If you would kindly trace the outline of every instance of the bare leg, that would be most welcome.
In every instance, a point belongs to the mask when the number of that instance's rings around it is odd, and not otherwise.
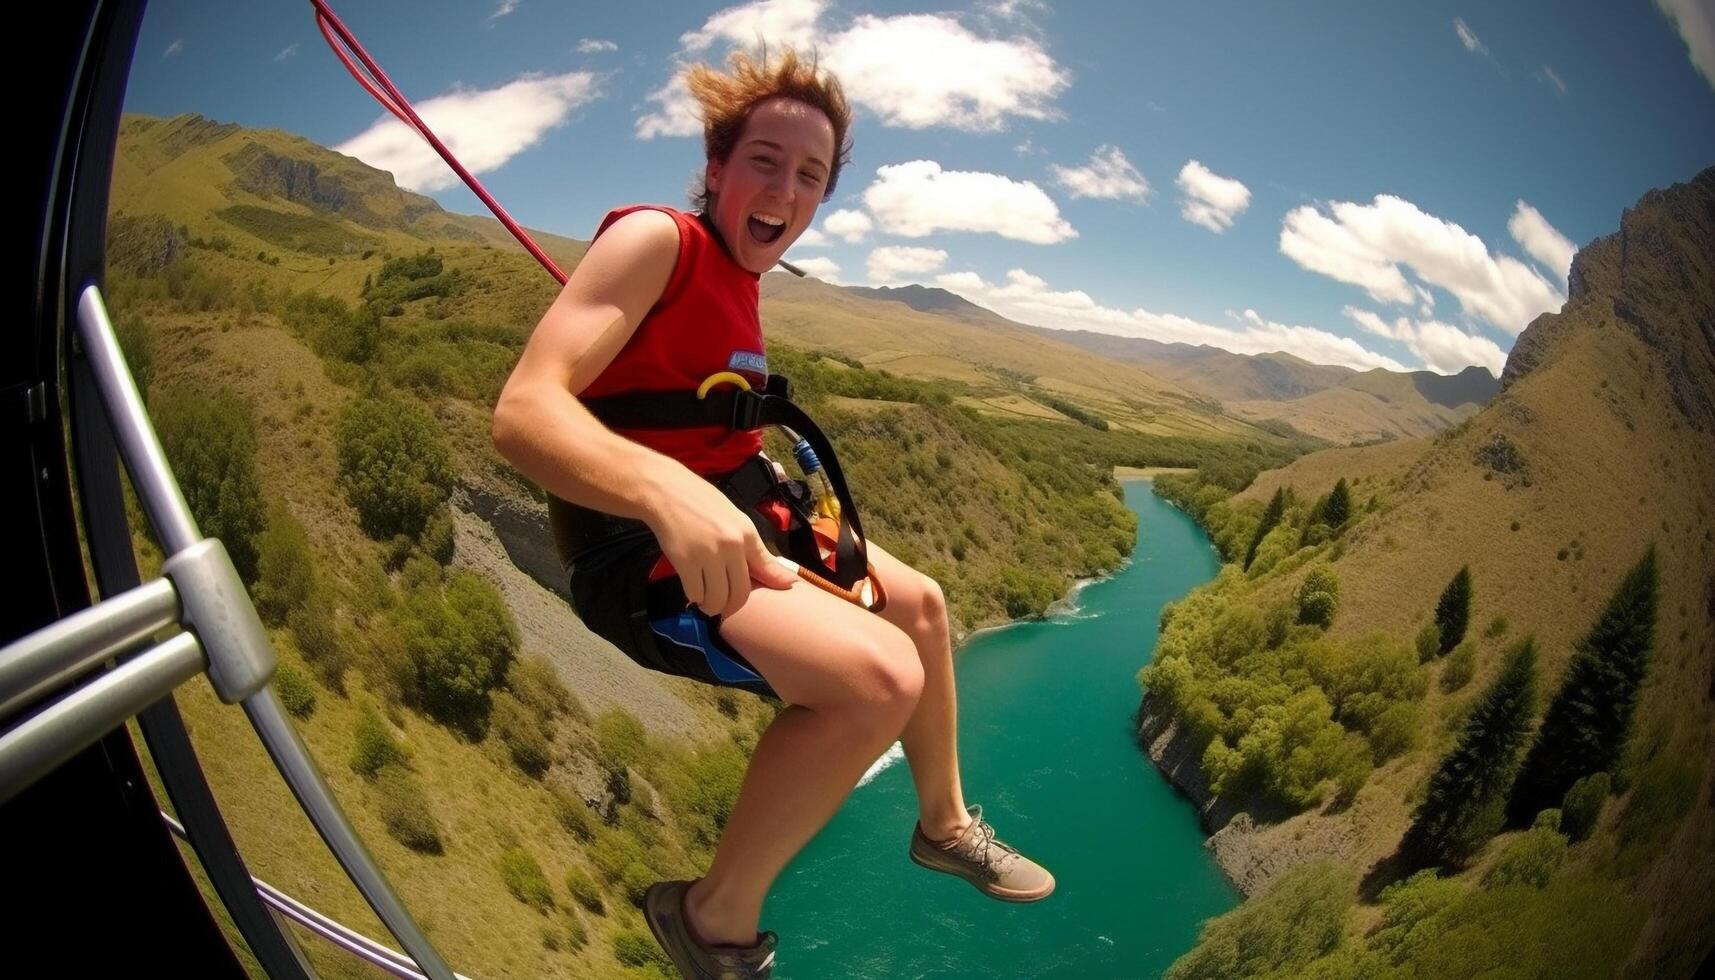
[[[721,635],[747,658],[791,705],[781,712],[759,741],[709,872],[687,894],[687,917],[704,943],[747,946],[755,942],[762,906],[770,887],[784,866],[833,816],[865,770],[894,739],[914,709],[923,685],[922,669],[907,637],[877,617],[802,583],[787,591],[756,589],[742,610],[722,622]]]

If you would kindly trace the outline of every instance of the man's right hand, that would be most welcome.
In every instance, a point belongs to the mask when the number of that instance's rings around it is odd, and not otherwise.
[[[753,581],[769,588],[789,589],[797,577],[768,551],[750,518],[716,487],[680,464],[674,463],[657,476],[661,488],[654,511],[646,520],[679,577],[687,599],[711,616],[731,616],[747,602]]]

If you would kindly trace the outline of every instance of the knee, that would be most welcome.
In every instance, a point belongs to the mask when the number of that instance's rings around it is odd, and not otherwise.
[[[919,620],[925,626],[931,628],[944,628],[947,624],[947,607],[945,595],[938,582],[927,576],[923,576],[921,596],[919,607]]]
[[[924,684],[924,669],[914,646],[904,634],[895,631],[893,636],[869,636],[862,642],[853,694],[865,713],[891,728],[890,737],[908,719],[918,703]]]

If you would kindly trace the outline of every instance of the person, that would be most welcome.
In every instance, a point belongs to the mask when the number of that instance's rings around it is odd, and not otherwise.
[[[569,567],[572,604],[584,622],[646,668],[779,697],[785,704],[758,742],[709,869],[699,880],[658,882],[647,892],[644,917],[684,975],[767,977],[778,937],[757,931],[766,893],[784,866],[834,814],[864,772],[897,738],[902,741],[920,806],[907,855],[923,867],[959,876],[997,900],[1035,901],[1054,890],[1053,875],[994,836],[994,828],[963,798],[956,744],[956,692],[945,600],[938,584],[867,541],[868,559],[888,598],[876,614],[796,578],[764,544],[765,523],[742,510],[719,486],[724,476],[764,460],[760,432],[709,425],[635,430],[605,427],[587,407],[616,392],[690,390],[712,374],[731,371],[759,388],[767,379],[759,312],[759,280],[810,225],[850,158],[850,110],[837,79],[788,49],[776,59],[736,55],[728,72],[695,65],[686,78],[704,116],[706,162],[695,214],[653,205],[610,211],[576,270],[534,330],[494,409],[493,440],[501,455],[548,492],[556,539]]]

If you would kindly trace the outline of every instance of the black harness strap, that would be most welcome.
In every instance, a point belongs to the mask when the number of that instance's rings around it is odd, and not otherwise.
[[[790,381],[782,375],[769,375],[763,391],[725,387],[699,398],[695,391],[675,390],[629,392],[583,400],[584,407],[610,428],[653,429],[717,426],[734,430],[752,430],[769,425],[788,426],[807,440],[818,456],[840,505],[839,532],[831,569],[821,558],[812,532],[807,526],[793,529],[794,560],[847,589],[867,576],[868,564],[861,519],[830,441],[809,416],[790,399]]]

